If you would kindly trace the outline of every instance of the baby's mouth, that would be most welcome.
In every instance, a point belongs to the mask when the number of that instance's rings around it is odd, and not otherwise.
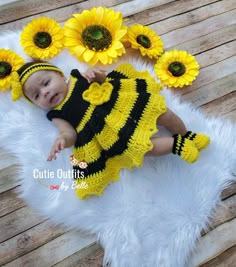
[[[58,93],[54,94],[50,99],[49,102],[52,103],[56,102],[57,100]]]

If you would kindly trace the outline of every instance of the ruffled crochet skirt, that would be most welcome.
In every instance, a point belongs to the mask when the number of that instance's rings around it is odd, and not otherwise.
[[[157,120],[160,115],[166,112],[166,106],[164,97],[159,94],[161,87],[148,72],[141,72],[137,71],[129,64],[123,64],[107,76],[106,86],[101,85],[101,88],[96,88],[96,94],[100,89],[99,99],[106,99],[100,103],[97,97],[92,91],[93,87],[83,95],[85,100],[91,103],[79,128],[83,134],[79,135],[74,150],[74,155],[78,161],[83,161],[87,167],[82,169],[78,166],[74,166],[75,171],[83,172],[83,177],[76,178],[76,193],[79,198],[84,199],[91,195],[101,195],[108,184],[119,179],[119,173],[120,169],[125,168],[141,167],[143,162],[144,155],[154,147],[150,139],[157,131]]]

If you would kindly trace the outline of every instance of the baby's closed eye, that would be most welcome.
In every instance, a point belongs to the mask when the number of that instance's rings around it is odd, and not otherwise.
[[[44,86],[48,86],[50,84],[50,80],[46,80],[48,81],[45,81]]]

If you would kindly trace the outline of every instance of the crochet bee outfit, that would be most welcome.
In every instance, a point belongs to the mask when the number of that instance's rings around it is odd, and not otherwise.
[[[106,80],[103,84],[93,83],[89,84],[86,79],[82,76],[78,70],[72,70],[71,75],[71,82],[68,93],[63,102],[52,110],[47,113],[48,119],[59,118],[66,120],[76,129],[77,135],[77,139],[74,149],[74,155],[78,160],[85,161],[88,165],[85,173],[85,177],[76,179],[77,185],[76,192],[78,197],[82,199],[86,198],[91,195],[101,195],[106,186],[112,181],[117,181],[119,178],[119,173],[120,169],[125,168],[131,169],[142,165],[144,154],[152,149],[153,145],[150,139],[153,134],[157,132],[156,119],[167,110],[164,97],[159,94],[161,87],[147,71],[136,71],[131,64],[123,64],[106,76]]]

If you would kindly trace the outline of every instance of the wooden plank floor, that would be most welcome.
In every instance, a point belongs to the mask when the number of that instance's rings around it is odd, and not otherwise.
[[[235,73],[236,67],[236,0],[182,0],[178,1],[170,0],[90,0],[86,1],[80,0],[57,0],[39,1],[30,0],[16,1],[7,5],[5,0],[0,5],[0,34],[8,30],[15,30],[20,29],[34,17],[49,16],[62,23],[70,17],[72,13],[77,13],[95,6],[103,5],[121,11],[125,17],[129,18],[127,24],[139,23],[148,25],[160,35],[164,41],[166,49],[185,49],[195,55],[201,66],[200,75],[191,87],[177,92],[182,95],[183,100],[191,102],[209,114],[213,114],[217,116],[222,116],[236,122],[236,77]],[[81,237],[80,244],[75,240],[73,232],[65,232],[61,227],[52,227],[49,221],[37,215],[22,201],[18,199],[14,191],[18,184],[17,179],[18,166],[15,158],[0,149],[0,198],[1,202],[0,213],[1,246],[0,255],[0,266],[35,267],[45,266],[70,267],[74,266],[85,267],[102,266],[103,251],[99,244],[95,243],[93,238]],[[214,267],[221,266],[234,267],[236,260],[236,244],[230,239],[236,226],[236,185],[235,183],[221,194],[226,207],[219,207],[209,233],[202,233],[201,246],[211,248],[200,251],[198,255],[194,255],[195,266]],[[43,259],[40,255],[46,255]],[[73,251],[68,248],[74,247]]]

